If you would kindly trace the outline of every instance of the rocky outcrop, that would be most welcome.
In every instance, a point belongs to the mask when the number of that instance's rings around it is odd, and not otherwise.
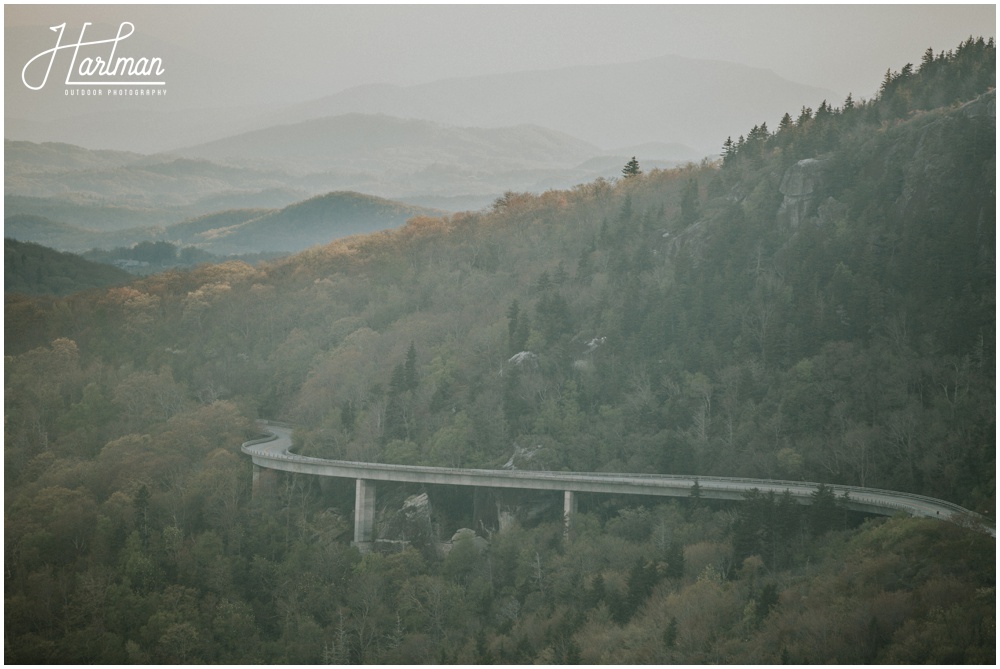
[[[529,351],[521,351],[513,356],[508,360],[508,364],[519,366],[526,365],[532,367],[532,368],[537,367],[538,361],[538,355]]]
[[[457,545],[461,542],[466,541],[471,541],[473,545],[480,554],[486,551],[489,545],[488,541],[482,537],[478,536],[475,531],[469,528],[460,528],[454,534],[449,542],[442,544],[441,548],[441,552],[446,555]]]
[[[539,451],[543,450],[543,446],[539,445],[532,447],[522,447],[514,442],[514,451],[509,459],[500,469],[513,470],[523,468],[523,465],[528,464],[537,455]]]
[[[407,498],[400,509],[389,516],[383,524],[379,539],[400,542],[408,542],[417,548],[429,545],[434,537],[431,513],[432,509],[427,493],[421,493]]]
[[[996,118],[995,97],[995,90],[984,94],[969,102],[962,106],[962,111],[966,117],[973,118],[983,116],[992,118]]]
[[[804,220],[815,203],[819,193],[824,165],[824,161],[817,159],[812,158],[800,160],[786,171],[779,188],[784,198],[778,212],[780,217],[786,217],[791,227],[796,227]]]

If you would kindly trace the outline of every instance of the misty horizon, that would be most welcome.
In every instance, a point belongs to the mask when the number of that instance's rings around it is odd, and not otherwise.
[[[245,6],[191,7],[119,6],[5,6],[5,139],[37,141],[64,141],[93,149],[110,148],[148,153],[172,150],[260,128],[335,114],[296,114],[288,112],[333,97],[400,95],[478,80],[498,82],[540,74],[567,76],[625,64],[640,66],[658,59],[688,59],[693,67],[708,63],[727,64],[773,78],[783,86],[812,88],[779,111],[736,100],[756,122],[776,123],[775,115],[825,101],[838,105],[849,92],[856,100],[873,96],[885,71],[918,61],[925,48],[945,51],[970,35],[992,37],[996,27],[994,6],[708,7],[672,6],[641,7],[331,6]],[[55,44],[51,26],[66,23],[64,45],[76,39],[84,22],[91,22],[86,39],[111,38],[125,21],[134,25],[134,35],[116,46],[121,54],[162,58],[166,86],[161,97],[109,101],[109,96],[82,97],[61,82],[70,57],[52,60],[55,73],[44,90],[30,90],[22,79],[23,64]],[[371,105],[374,112],[459,126],[502,127],[529,122],[562,131],[607,150],[649,142],[677,142],[703,154],[716,153],[724,138],[749,131],[746,119],[714,119],[699,108],[703,127],[624,135],[573,132],[557,123],[539,123],[527,113],[490,119],[476,108],[463,115],[421,115],[418,104],[408,100],[398,114]],[[696,107],[689,92],[680,90],[681,100],[666,98],[662,105]],[[530,108],[534,99],[511,99],[511,104]],[[610,127],[616,120],[605,115],[599,122]],[[362,106],[347,111],[366,113]]]

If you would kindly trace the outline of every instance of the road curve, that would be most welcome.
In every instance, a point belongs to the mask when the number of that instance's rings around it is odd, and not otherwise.
[[[244,443],[241,451],[251,456],[254,465],[270,469],[307,474],[368,480],[510,488],[688,497],[696,480],[703,498],[738,500],[748,491],[756,489],[763,493],[773,492],[779,495],[787,491],[800,503],[810,503],[819,483],[742,478],[639,474],[562,472],[519,470],[462,469],[331,460],[292,454],[292,427],[284,424],[262,422],[261,427],[269,436]],[[995,528],[979,515],[950,502],[909,493],[841,485],[827,485],[848,509],[890,516],[901,511],[916,516],[949,520],[984,531],[995,537]]]

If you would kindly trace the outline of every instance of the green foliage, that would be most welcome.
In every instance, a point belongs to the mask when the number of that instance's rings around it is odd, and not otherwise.
[[[123,284],[131,280],[132,276],[126,272],[110,266],[90,262],[70,253],[61,253],[33,243],[20,242],[7,238],[3,241],[5,246],[4,279],[5,292],[17,292],[35,295],[45,294],[64,295],[85,290]]]
[[[633,156],[622,169],[622,173],[625,178],[635,177],[643,173],[636,158]]]

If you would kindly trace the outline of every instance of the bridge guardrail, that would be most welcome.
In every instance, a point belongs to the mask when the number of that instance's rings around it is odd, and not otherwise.
[[[261,451],[251,452],[253,446],[278,440],[278,435],[272,432],[269,437],[245,442],[240,449],[244,452],[262,458],[358,469],[406,472],[417,474],[449,474],[466,476],[499,477],[514,479],[556,480],[562,482],[594,483],[603,480],[627,484],[631,482],[651,484],[667,487],[693,486],[695,482],[714,491],[746,492],[746,485],[759,486],[769,491],[785,490],[814,491],[821,484],[814,482],[776,480],[736,477],[723,477],[659,474],[629,474],[609,472],[563,472],[536,470],[473,469],[333,460],[293,454],[289,452],[275,453]],[[913,493],[838,484],[823,484],[840,498],[846,494],[851,501],[904,510],[909,507],[872,496],[905,498],[940,508],[946,508],[963,517],[976,518],[980,516],[954,503]],[[293,430],[293,425],[271,421],[259,421],[265,429],[270,425]]]

